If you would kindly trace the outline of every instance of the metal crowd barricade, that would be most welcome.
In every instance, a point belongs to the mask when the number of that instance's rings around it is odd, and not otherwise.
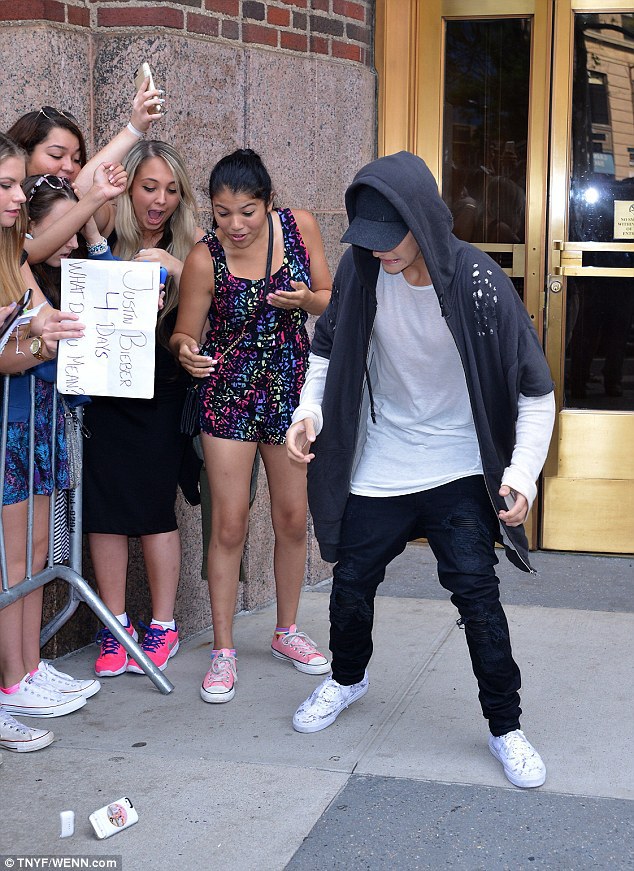
[[[55,491],[50,499],[48,556],[45,568],[33,574],[34,469],[35,445],[34,419],[35,415],[35,376],[30,375],[29,460],[26,554],[26,578],[14,585],[9,587],[4,528],[0,511],[0,564],[2,583],[0,594],[0,610],[15,602],[56,578],[68,584],[68,599],[65,605],[42,630],[40,641],[42,647],[72,616],[81,601],[85,602],[124,647],[163,694],[169,694],[174,686],[153,663],[105,605],[82,575],[82,486],[80,480],[76,488],[69,492],[70,545],[68,564],[54,562],[55,510]],[[6,375],[4,381],[0,446],[0,507],[3,503],[7,441],[10,376]],[[51,464],[55,468],[56,433],[58,394],[53,390],[53,426],[51,438]],[[81,408],[77,412],[81,423]]]

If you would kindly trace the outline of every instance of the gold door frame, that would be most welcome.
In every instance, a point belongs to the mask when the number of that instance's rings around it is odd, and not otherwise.
[[[563,373],[565,349],[566,276],[627,274],[628,270],[582,267],[582,252],[602,250],[633,251],[632,243],[568,242],[568,204],[571,167],[571,126],[573,42],[574,14],[582,12],[634,12],[634,0],[557,0],[554,26],[551,150],[551,192],[549,212],[546,353],[555,380],[558,411],[553,438],[543,477],[543,518],[542,543],[545,548],[613,553],[628,553],[634,550],[634,460],[634,413],[564,408]]]

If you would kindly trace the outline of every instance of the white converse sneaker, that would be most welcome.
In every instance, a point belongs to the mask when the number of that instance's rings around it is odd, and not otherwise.
[[[367,670],[362,681],[349,686],[340,685],[331,676],[321,683],[311,695],[297,710],[293,718],[293,727],[297,732],[310,733],[325,729],[334,722],[339,714],[352,703],[367,693],[369,685]]]
[[[21,716],[46,717],[56,717],[70,713],[82,707],[87,703],[85,697],[75,694],[64,694],[48,687],[38,686],[30,675],[26,675],[20,682],[18,691],[8,694],[3,692],[0,698],[0,707],[9,713]]]
[[[100,682],[95,679],[80,680],[73,678],[69,675],[59,671],[47,660],[41,660],[37,670],[32,676],[32,682],[38,686],[54,690],[66,697],[70,695],[80,695],[87,699],[96,694],[100,689]]]
[[[523,788],[539,787],[545,782],[546,774],[546,768],[540,756],[521,730],[515,730],[498,737],[490,735],[488,743],[491,753],[502,763],[506,777],[513,785]]]
[[[30,752],[46,747],[54,741],[54,734],[49,730],[32,729],[14,719],[12,715],[0,708],[0,747],[16,752]]]

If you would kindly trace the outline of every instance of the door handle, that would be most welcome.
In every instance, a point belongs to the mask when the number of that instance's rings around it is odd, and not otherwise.
[[[634,267],[607,267],[583,266],[583,251],[610,253],[608,252],[634,253],[634,243],[578,242],[564,242],[554,239],[552,257],[552,274],[556,276],[605,277],[625,277],[630,278],[634,277]]]

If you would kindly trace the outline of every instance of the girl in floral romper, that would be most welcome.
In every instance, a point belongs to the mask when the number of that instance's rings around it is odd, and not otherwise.
[[[305,378],[309,346],[305,323],[309,314],[320,315],[330,299],[331,280],[317,223],[307,211],[274,208],[271,179],[259,156],[247,148],[224,157],[212,170],[209,184],[215,228],[197,244],[186,261],[181,280],[179,312],[171,346],[184,368],[200,382],[200,425],[212,507],[212,525],[208,561],[214,640],[211,663],[200,690],[203,701],[220,704],[234,698],[237,676],[232,627],[237,598],[240,563],[248,526],[250,476],[255,453],[259,449],[266,469],[275,542],[274,563],[277,598],[277,623],[271,644],[272,654],[308,674],[325,674],[331,666],[308,636],[296,628],[296,617],[306,558],[306,471],[288,460],[283,442]],[[270,281],[265,288],[265,276],[270,234],[272,238]]]

